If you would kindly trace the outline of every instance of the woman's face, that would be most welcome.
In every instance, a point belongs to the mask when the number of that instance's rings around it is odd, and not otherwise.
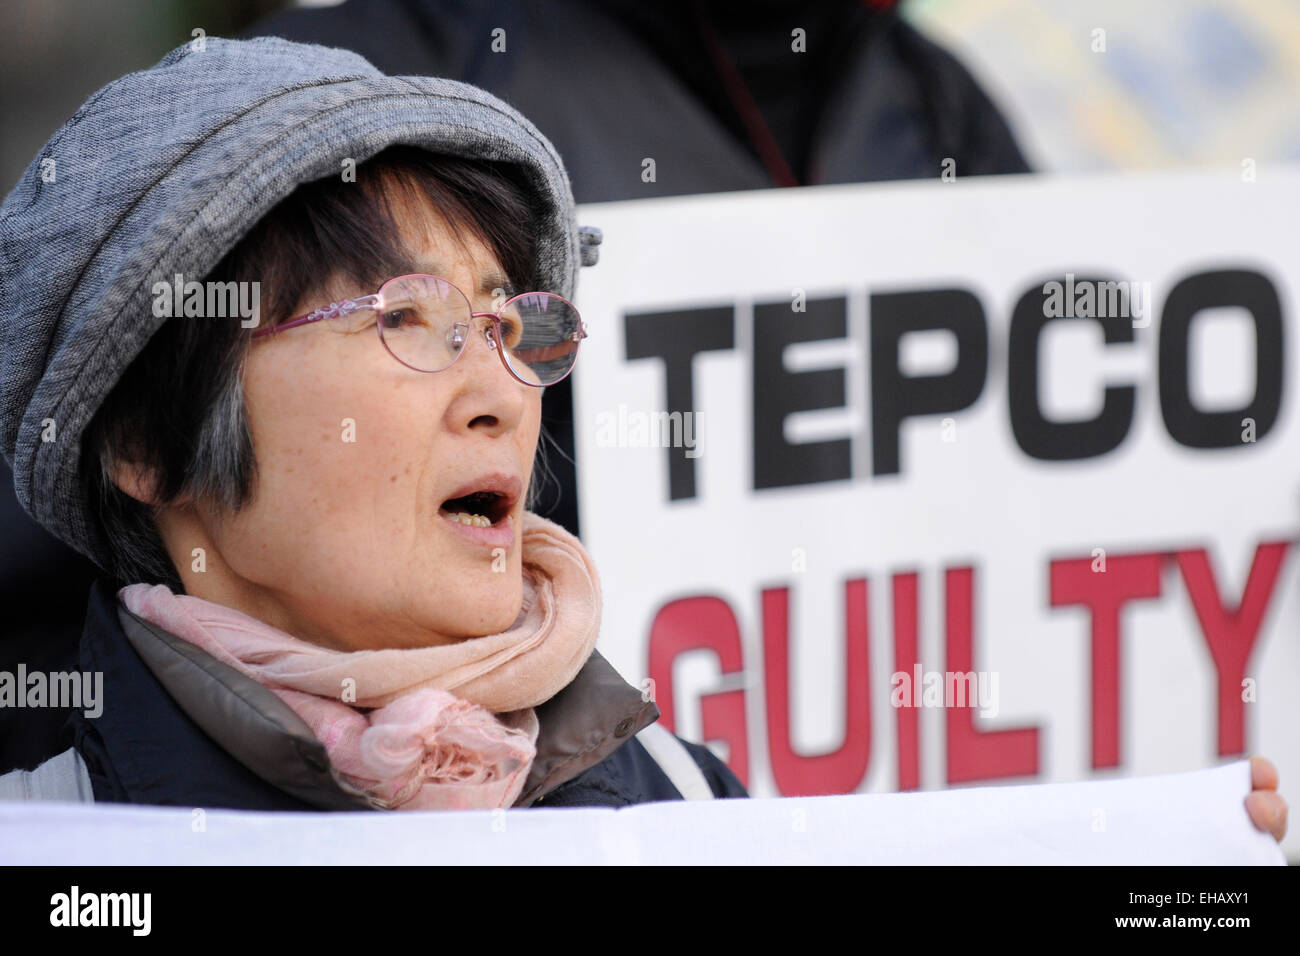
[[[475,333],[455,364],[439,373],[421,373],[402,366],[386,351],[373,327],[358,335],[340,334],[314,323],[256,341],[250,351],[243,385],[257,468],[252,502],[225,520],[201,519],[227,576],[213,596],[305,640],[345,649],[423,646],[504,631],[516,621],[522,602],[520,528],[540,427],[541,389],[521,384],[508,373],[481,333]],[[460,244],[431,207],[401,209],[402,237],[418,270],[447,278],[469,296],[475,311],[493,311],[492,295],[478,291],[485,277],[501,271],[497,260],[467,232]],[[509,493],[491,529],[465,526],[441,507],[448,499],[482,488]],[[301,300],[292,314],[303,314],[332,301],[377,291],[337,284]]]

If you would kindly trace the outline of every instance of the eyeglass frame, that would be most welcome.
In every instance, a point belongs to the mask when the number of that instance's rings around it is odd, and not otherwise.
[[[380,320],[382,307],[381,294],[385,287],[401,279],[426,278],[445,283],[460,294],[470,308],[470,318],[492,318],[492,335],[488,335],[488,329],[483,330],[490,349],[497,353],[503,366],[511,377],[525,385],[542,388],[557,384],[569,376],[576,365],[576,354],[573,362],[563,376],[550,383],[530,382],[520,377],[506,360],[503,348],[499,346],[501,338],[501,315],[513,301],[527,296],[544,295],[558,299],[566,304],[578,319],[578,328],[570,339],[578,344],[589,335],[577,307],[567,299],[554,293],[535,291],[518,293],[512,296],[495,312],[474,312],[469,296],[449,280],[432,274],[412,273],[393,277],[382,283],[376,293],[332,302],[328,305],[278,324],[253,331],[251,338],[255,339],[318,321],[341,317],[372,308],[376,313],[376,330],[385,351],[396,361],[408,369],[425,374],[435,374],[451,367],[468,348],[463,346],[443,369],[427,370],[414,367],[397,356],[389,346],[384,338]]]

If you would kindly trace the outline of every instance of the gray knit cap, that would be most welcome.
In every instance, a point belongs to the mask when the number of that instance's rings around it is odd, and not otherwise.
[[[361,56],[346,50],[264,36],[249,40],[208,38],[176,48],[150,69],[124,76],[99,90],[52,136],[0,207],[0,451],[13,468],[17,499],[35,520],[102,567],[111,567],[108,547],[82,499],[79,465],[82,432],[129,364],[165,320],[151,309],[153,283],[176,275],[201,279],[270,210],[300,184],[340,173],[346,157],[359,163],[393,144],[410,144],[444,154],[510,163],[521,167],[541,208],[536,246],[541,287],[571,298],[579,265],[595,263],[600,230],[577,228],[569,179],[555,148],[516,110],[479,88],[446,79],[385,76]]]

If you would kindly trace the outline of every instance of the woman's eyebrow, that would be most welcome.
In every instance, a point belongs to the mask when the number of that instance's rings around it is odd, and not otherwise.
[[[491,295],[499,288],[508,296],[513,296],[516,291],[509,279],[499,272],[489,271],[481,276],[479,292]],[[405,259],[399,266],[409,274],[425,274],[446,277],[445,266],[440,262],[423,261],[416,263]]]

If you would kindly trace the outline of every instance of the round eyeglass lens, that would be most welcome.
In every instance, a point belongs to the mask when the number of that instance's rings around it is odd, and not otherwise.
[[[552,384],[567,376],[575,363],[580,342],[580,318],[573,306],[559,296],[539,292],[520,295],[508,301],[501,314],[501,336],[505,357],[519,379],[538,385]]]
[[[456,287],[444,280],[428,276],[404,276],[389,281],[381,289],[377,320],[384,345],[398,361],[416,370],[428,372],[442,371],[452,363],[466,343],[471,325],[471,304]]]

